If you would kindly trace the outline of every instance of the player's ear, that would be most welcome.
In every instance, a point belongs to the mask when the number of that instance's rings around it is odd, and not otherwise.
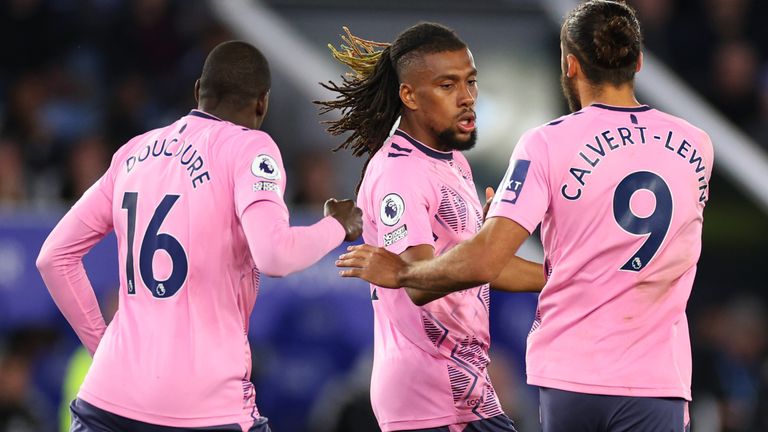
[[[577,74],[581,74],[581,68],[578,60],[575,55],[571,54],[567,54],[566,59],[566,68],[565,73],[566,77],[570,78],[574,78]]]
[[[197,79],[194,85],[194,89],[193,91],[195,100],[198,105],[199,105],[200,97],[199,99],[200,89],[200,81],[201,80]]]
[[[415,95],[413,87],[410,85],[405,83],[401,83],[399,89],[399,94],[401,101],[405,107],[411,110],[417,110],[418,106],[415,100]]]
[[[269,91],[267,91],[257,98],[255,102],[248,106],[247,110],[253,110],[249,113],[253,122],[252,126],[248,126],[254,129],[260,129],[266,115],[268,109]]]
[[[265,117],[268,110],[269,94],[269,90],[268,90],[260,96],[257,100],[256,107],[256,115],[260,117]]]
[[[638,59],[636,69],[636,73],[640,72],[643,62],[643,56],[642,52],[641,52],[638,57]]]

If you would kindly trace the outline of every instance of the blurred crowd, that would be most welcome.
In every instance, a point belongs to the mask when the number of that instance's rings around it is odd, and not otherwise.
[[[737,296],[724,304],[707,306],[705,310],[699,311],[692,322],[692,344],[694,357],[693,394],[694,402],[692,409],[697,432],[722,431],[732,432],[741,431],[757,432],[768,430],[768,325],[767,312],[760,299],[750,296]]]
[[[226,30],[211,18],[201,2],[178,2],[159,0],[120,1],[116,0],[8,0],[0,4],[0,32],[4,52],[0,59],[0,205],[41,207],[74,200],[103,173],[114,151],[136,134],[172,121],[194,107],[192,88],[207,52],[217,44],[232,37]]]
[[[73,201],[104,171],[114,150],[136,134],[174,120],[194,106],[191,89],[207,52],[216,44],[232,37],[227,28],[216,21],[203,1],[145,0],[8,0],[0,3],[0,36],[4,42],[0,65],[0,207],[44,207]],[[725,115],[768,149],[768,27],[763,23],[768,16],[768,3],[756,0],[630,0],[640,15],[647,47]],[[300,201],[307,199],[305,191],[295,198]],[[307,187],[316,184],[306,180]]]
[[[74,201],[104,172],[114,151],[134,135],[174,120],[194,106],[192,88],[207,52],[217,44],[233,37],[227,28],[215,20],[203,1],[143,0],[6,0],[0,3],[0,39],[4,55],[0,55],[0,210],[56,208]],[[768,150],[768,2],[759,0],[631,0],[641,18],[647,47],[725,115]],[[758,432],[768,430],[768,322],[763,297],[734,297],[727,301],[699,305],[691,314],[694,354],[694,431]],[[44,395],[59,392],[67,362],[45,363],[46,356],[67,359],[75,343],[70,333],[63,337],[61,329],[20,328],[0,331],[0,432],[45,431],[57,428],[56,399]],[[333,196],[333,169],[325,154],[310,153],[302,160],[292,161],[298,186],[289,198],[294,204],[320,205],[325,197]],[[496,361],[498,380],[512,383],[502,398],[510,415],[536,422],[535,402],[519,382],[520,370]],[[371,424],[365,385],[368,371],[364,367],[347,378],[360,391],[337,410],[341,419],[336,430],[362,430],[360,424]]]
[[[764,22],[768,15],[768,3],[757,0],[629,0],[638,13],[644,33],[646,47],[669,66],[697,91],[707,99],[726,117],[760,142],[764,148],[768,149],[768,29]]]

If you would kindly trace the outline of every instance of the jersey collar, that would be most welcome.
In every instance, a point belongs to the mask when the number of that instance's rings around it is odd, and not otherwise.
[[[647,105],[644,105],[632,107],[628,107],[607,105],[599,103],[594,103],[588,106],[614,111],[625,112],[642,112],[647,111],[651,109],[651,107]]]
[[[197,109],[192,109],[188,115],[216,121],[222,121],[222,120],[212,115]]]
[[[403,138],[407,140],[412,146],[431,158],[449,161],[453,159],[453,152],[444,152],[438,151],[427,146],[421,143],[400,129],[397,129],[394,134]]]

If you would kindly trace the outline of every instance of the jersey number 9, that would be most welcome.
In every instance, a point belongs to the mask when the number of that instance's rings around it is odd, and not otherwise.
[[[639,272],[647,266],[659,250],[666,236],[672,219],[673,207],[672,197],[669,187],[662,177],[654,173],[646,171],[640,171],[627,175],[616,188],[613,199],[613,213],[616,221],[621,228],[630,234],[647,237],[642,245],[620,269],[626,271]],[[654,194],[655,200],[655,207],[652,213],[644,218],[635,214],[630,207],[630,202],[633,194],[640,190],[647,190]]]

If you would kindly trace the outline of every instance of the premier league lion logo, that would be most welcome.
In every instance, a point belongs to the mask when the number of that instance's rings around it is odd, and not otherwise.
[[[274,174],[275,169],[267,159],[263,159],[265,160],[262,160],[259,166],[260,170],[268,174]]]
[[[254,159],[251,166],[251,170],[254,176],[264,178],[268,180],[276,180],[281,176],[276,161],[269,155],[265,154],[261,154]]]
[[[397,204],[391,199],[389,199],[385,204],[385,214],[388,218],[392,218],[392,219],[396,217],[398,212]]]
[[[393,226],[399,222],[405,210],[405,204],[402,198],[397,194],[391,193],[382,198],[380,217],[383,224],[389,226]]]

